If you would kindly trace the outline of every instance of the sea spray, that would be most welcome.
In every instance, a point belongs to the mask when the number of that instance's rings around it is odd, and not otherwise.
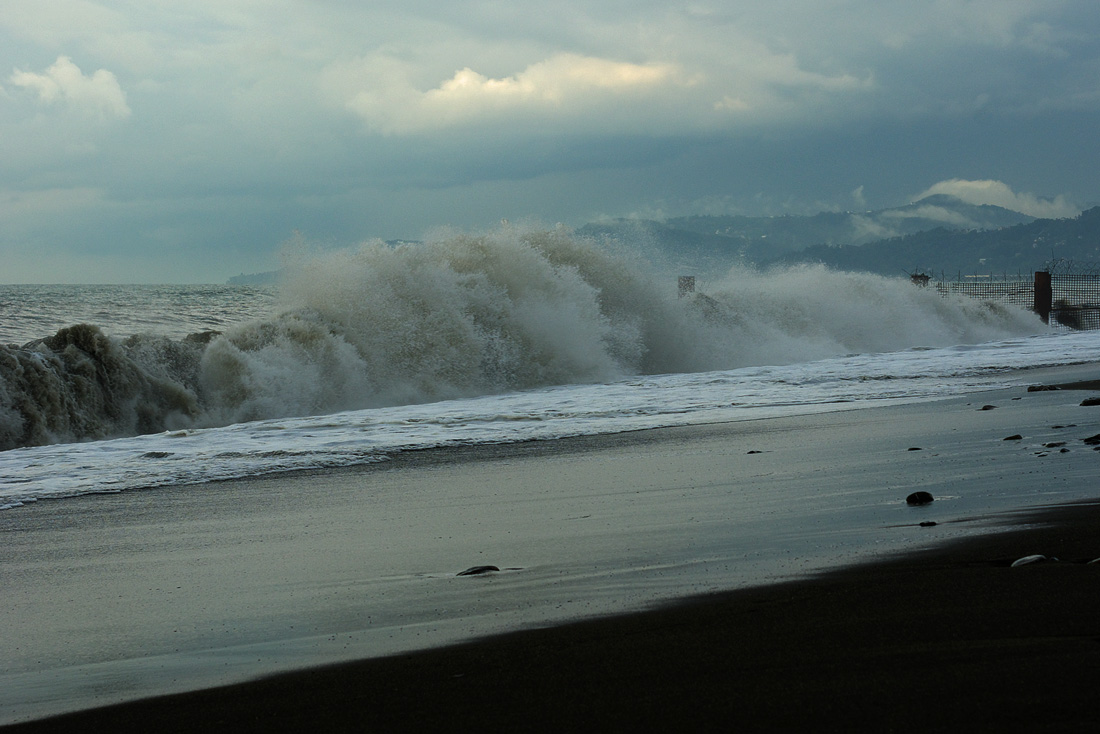
[[[195,393],[187,386],[195,378],[201,346],[198,340],[176,342],[163,338],[132,337],[124,341],[109,338],[94,326],[83,324],[61,329],[56,334],[18,349],[0,346],[0,449],[31,445],[155,432],[194,422],[201,413]]]
[[[737,340],[736,355],[727,351],[719,357],[735,366],[796,363],[843,354],[892,351],[917,346],[942,346],[979,343],[1039,332],[1043,328],[1036,315],[1005,303],[960,297],[945,298],[933,289],[915,287],[905,278],[892,279],[868,273],[835,271],[820,265],[802,265],[759,272],[736,267],[706,286],[712,320],[723,325],[717,330]]]
[[[443,400],[565,384],[602,383],[630,375],[684,373],[806,361],[836,355],[982,342],[1036,332],[1042,327],[1036,316],[1009,306],[966,300],[948,300],[904,281],[810,266],[763,272],[740,268],[702,278],[701,292],[679,299],[674,274],[657,272],[621,251],[572,235],[568,230],[528,231],[506,226],[486,235],[447,234],[422,243],[391,245],[373,241],[347,251],[319,253],[290,262],[276,313],[212,333],[180,340],[138,335],[124,340],[107,336],[94,326],[81,325],[22,347],[0,347],[0,448],[68,441]]]

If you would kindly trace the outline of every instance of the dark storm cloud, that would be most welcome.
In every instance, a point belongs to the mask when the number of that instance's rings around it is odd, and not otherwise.
[[[280,242],[296,228],[326,244],[347,244],[370,237],[416,237],[433,226],[481,227],[508,216],[579,224],[594,216],[734,211],[773,212],[897,204],[942,184],[957,192],[1065,211],[1099,200],[1093,133],[1100,119],[1100,11],[1092,1],[1018,0],[892,3],[791,0],[680,3],[571,1],[562,3],[281,1],[252,6],[203,0],[178,6],[142,5],[105,0],[8,0],[0,27],[0,211],[4,280],[218,280],[242,270],[265,270]]]

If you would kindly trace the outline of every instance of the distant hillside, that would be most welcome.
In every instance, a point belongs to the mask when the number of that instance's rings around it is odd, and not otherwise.
[[[771,257],[819,244],[840,245],[862,244],[938,228],[972,230],[989,230],[1034,221],[1033,217],[999,207],[987,205],[975,206],[948,195],[934,195],[902,207],[863,212],[825,212],[810,216],[758,217],[733,216],[729,217],[701,216],[670,219],[666,224],[673,228],[728,237],[739,241],[745,246],[750,257]]]
[[[1072,219],[1038,219],[1000,207],[971,205],[951,196],[935,195],[902,207],[866,212],[821,213],[811,216],[754,217],[740,216],[699,216],[675,218],[664,221],[621,219],[591,223],[577,229],[575,234],[620,243],[683,273],[706,273],[724,270],[735,264],[766,266],[774,264],[822,263],[838,269],[869,271],[895,277],[918,270],[929,274],[1028,273],[1041,268],[1052,259],[1100,263],[1100,207],[1093,208]],[[229,278],[229,285],[260,285],[278,282],[281,270]],[[395,239],[386,243],[398,246],[409,242]]]
[[[810,216],[753,217],[745,216],[698,216],[674,218],[663,222],[624,219],[588,224],[578,230],[578,234],[618,240],[632,244],[659,248],[677,261],[703,268],[738,262],[760,264],[817,246],[841,246],[858,245],[930,231],[994,230],[1035,221],[1033,217],[996,206],[976,206],[947,195],[934,195],[902,207],[866,212],[825,212]]]
[[[282,274],[282,271],[270,271],[261,273],[247,274],[243,274],[229,278],[226,283],[229,285],[268,285],[277,283]]]
[[[958,274],[1026,274],[1042,268],[1051,260],[1063,259],[1081,263],[1100,262],[1100,207],[1094,207],[1071,219],[1042,219],[996,230],[980,231],[965,231],[938,229],[861,245],[835,246],[821,244],[765,261],[760,264],[822,263],[840,269],[869,271],[891,276],[914,271],[951,276]]]
[[[661,253],[670,263],[685,270],[705,271],[719,269],[738,263],[760,265],[775,262],[802,262],[800,252],[812,250],[814,260],[849,259],[855,268],[864,252],[827,252],[824,248],[843,248],[929,232],[994,231],[1036,221],[1022,212],[991,206],[976,206],[951,196],[937,195],[924,198],[906,206],[874,211],[823,212],[813,216],[755,217],[680,217],[662,221],[621,219],[585,224],[577,233],[600,239],[614,240]],[[916,263],[906,265],[911,271]]]

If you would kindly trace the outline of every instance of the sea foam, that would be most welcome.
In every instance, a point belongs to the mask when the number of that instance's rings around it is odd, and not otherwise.
[[[746,267],[699,275],[699,291],[679,297],[675,272],[662,272],[624,249],[578,237],[565,229],[527,230],[506,226],[486,235],[446,234],[421,243],[390,245],[376,241],[348,250],[291,258],[278,305],[270,316],[179,340],[158,336],[109,337],[94,325],[77,325],[21,347],[0,346],[0,449],[428,402],[558,385],[604,383],[634,375],[686,373],[808,361],[837,355],[984,342],[1039,332],[1044,327],[1034,314],[998,303],[947,299],[905,281],[811,266],[761,272]]]

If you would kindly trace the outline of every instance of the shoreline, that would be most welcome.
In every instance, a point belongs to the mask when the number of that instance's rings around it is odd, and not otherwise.
[[[386,464],[220,483],[216,493],[180,487],[69,500],[0,516],[6,541],[0,559],[10,574],[11,634],[0,650],[11,665],[0,696],[0,721],[18,721],[68,710],[95,716],[101,705],[188,690],[187,696],[234,690],[252,704],[219,703],[230,719],[272,705],[259,691],[276,679],[218,687],[283,671],[315,701],[340,681],[313,682],[333,665],[349,665],[360,682],[377,660],[446,660],[455,650],[513,645],[513,657],[487,691],[531,675],[531,686],[553,685],[561,696],[581,695],[571,685],[589,675],[556,655],[553,642],[507,643],[514,635],[559,632],[567,649],[594,645],[584,664],[615,678],[603,655],[646,636],[653,619],[694,610],[672,648],[645,654],[619,649],[621,664],[641,676],[650,655],[674,677],[706,686],[689,668],[694,655],[704,670],[721,669],[710,648],[728,646],[767,669],[777,690],[789,685],[781,669],[713,626],[719,608],[760,625],[753,611],[796,596],[809,614],[827,609],[838,592],[819,593],[819,579],[841,579],[850,567],[864,586],[898,570],[928,596],[918,599],[907,586],[877,592],[885,599],[909,598],[915,609],[895,610],[894,623],[905,630],[959,601],[927,587],[944,582],[959,595],[987,581],[973,569],[985,566],[1001,527],[1043,506],[1095,500],[1096,453],[1079,441],[1100,431],[1100,408],[1079,407],[1082,395],[1053,391],[1029,392],[1023,386],[940,401],[538,442],[420,451]],[[808,654],[828,679],[810,618],[775,632],[787,666],[803,667]],[[1023,527],[1009,533],[1046,531],[1047,547],[1063,534],[1091,542],[1100,512],[1089,504],[1071,507],[1058,521],[1071,530]],[[972,542],[986,549],[939,581],[919,578],[917,563]],[[623,716],[629,716],[641,689],[694,701],[690,691],[653,669],[638,687],[617,692]],[[1095,365],[1031,372],[1039,381],[1068,390],[1095,390]],[[472,583],[455,577],[462,568],[492,563],[505,570]],[[928,507],[907,508],[903,497],[914,488],[931,490],[937,501]],[[1100,599],[1079,600],[1073,588],[1058,588],[1087,619]],[[610,625],[597,641],[575,643],[587,625]],[[208,674],[235,657],[252,660],[219,678]],[[985,600],[984,613],[996,616],[1006,599]],[[859,605],[850,605],[834,621],[858,620]],[[374,702],[396,727],[402,711]],[[470,716],[487,698],[468,689]],[[551,708],[520,689],[512,697]],[[87,662],[111,666],[90,677]],[[1045,547],[1017,555],[1066,553]],[[377,677],[364,685],[392,689]],[[849,626],[849,643],[863,633]]]
[[[668,726],[936,731],[967,725],[976,729],[1085,730],[1100,712],[1094,689],[1100,646],[1094,614],[1100,599],[1100,563],[1085,563],[1100,556],[1100,499],[1003,517],[1006,529],[799,580],[679,600],[646,611],[511,633],[450,646],[275,675],[240,684],[132,702],[4,727],[10,732],[52,732],[91,727],[118,732],[156,731],[387,730],[500,730],[557,731],[582,728],[619,731]],[[1011,568],[1013,560],[1034,553],[1059,556],[1060,561]]]

